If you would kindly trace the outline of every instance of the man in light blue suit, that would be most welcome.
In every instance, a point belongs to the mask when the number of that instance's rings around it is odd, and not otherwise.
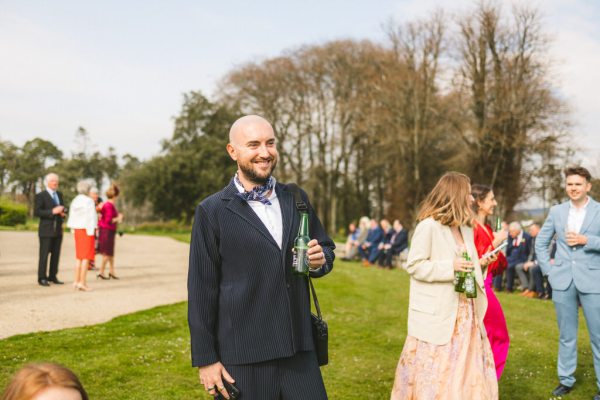
[[[535,248],[540,266],[553,288],[553,300],[555,307],[560,334],[559,341],[558,367],[559,385],[553,392],[553,396],[561,396],[571,391],[575,382],[574,374],[577,362],[578,298],[581,304],[586,321],[591,342],[597,386],[600,390],[600,204],[587,195],[591,188],[591,175],[587,169],[580,167],[565,168],[566,188],[569,201],[552,207],[546,220],[537,238]],[[554,263],[550,263],[549,247],[552,239],[555,235],[557,248]],[[592,399],[600,400],[600,391]]]

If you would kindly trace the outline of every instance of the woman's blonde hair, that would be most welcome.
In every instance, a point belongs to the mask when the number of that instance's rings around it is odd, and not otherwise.
[[[49,387],[60,387],[74,389],[80,393],[82,400],[90,400],[80,381],[74,373],[66,367],[53,363],[39,363],[37,364],[29,364],[20,369],[15,375],[10,383],[2,395],[1,400],[30,400],[40,392]]]
[[[470,178],[461,173],[451,171],[444,174],[439,180],[434,187],[421,204],[417,220],[420,221],[430,217],[444,225],[453,226],[471,226],[473,217],[469,200],[470,192]]]

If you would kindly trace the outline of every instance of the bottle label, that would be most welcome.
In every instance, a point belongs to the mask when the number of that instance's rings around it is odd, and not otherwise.
[[[469,293],[473,293],[475,292],[474,279],[471,277],[467,277],[464,281],[465,288],[465,292]]]
[[[303,247],[296,247],[293,252],[292,267],[295,272],[303,274],[308,273],[308,261],[307,248]]]

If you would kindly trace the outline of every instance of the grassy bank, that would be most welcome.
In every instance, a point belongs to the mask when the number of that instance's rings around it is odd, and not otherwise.
[[[17,336],[0,341],[0,386],[4,386],[11,375],[26,362],[48,360],[63,363],[76,371],[93,399],[175,399],[208,398],[199,387],[195,370],[190,367],[185,302],[120,317],[104,324],[52,332]],[[406,333],[408,290],[408,276],[402,271],[388,271],[361,268],[357,263],[338,262],[332,274],[317,281],[317,289],[324,315],[330,326],[330,364],[322,369],[330,399],[388,399],[396,365]],[[558,335],[552,303],[503,294],[499,296],[506,313],[512,340],[509,358],[500,386],[501,399],[550,399],[549,393],[557,382],[555,368]],[[576,389],[567,399],[590,399],[596,390],[588,335],[583,325],[580,329],[580,345]]]

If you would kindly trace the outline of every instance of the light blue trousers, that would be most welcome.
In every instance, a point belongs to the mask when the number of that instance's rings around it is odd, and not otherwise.
[[[560,335],[559,333],[558,374],[560,383],[567,386],[573,386],[575,382],[574,374],[577,364],[577,352],[578,314],[578,297],[582,306],[591,342],[596,379],[596,383],[600,391],[600,294],[594,293],[583,293],[577,290],[573,281],[570,286],[565,291],[553,290],[552,297],[555,307]]]

